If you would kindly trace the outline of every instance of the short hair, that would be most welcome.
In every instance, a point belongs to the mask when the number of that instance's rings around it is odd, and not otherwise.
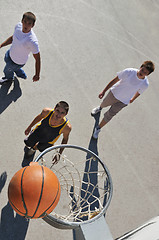
[[[155,66],[153,62],[151,61],[145,61],[141,66],[140,68],[144,67],[149,71],[149,75],[151,73],[155,70]]]
[[[59,107],[63,108],[66,112],[66,114],[67,114],[69,110],[69,106],[67,102],[63,101],[61,101],[57,103],[55,107],[55,110],[58,106]]]
[[[34,24],[36,20],[36,16],[31,12],[25,12],[23,15],[22,20],[23,22],[24,18],[26,18],[31,21],[34,23],[32,24]]]

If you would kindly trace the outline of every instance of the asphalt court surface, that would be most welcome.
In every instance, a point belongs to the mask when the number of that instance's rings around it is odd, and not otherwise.
[[[149,77],[150,86],[147,91],[132,104],[122,111],[101,131],[98,141],[98,150],[100,158],[104,161],[108,168],[112,177],[114,190],[113,197],[107,212],[106,218],[110,229],[114,238],[118,237],[140,225],[158,214],[159,185],[159,166],[158,162],[159,150],[158,146],[159,136],[158,117],[159,119],[158,102],[159,86],[158,82],[159,52],[158,42],[159,2],[154,0],[134,0],[130,1],[124,0],[80,0],[29,1],[23,2],[19,1],[1,0],[0,12],[1,16],[0,27],[0,43],[13,34],[14,27],[21,19],[23,12],[32,11],[38,17],[34,30],[39,40],[42,63],[41,78],[39,82],[33,83],[31,78],[34,74],[34,60],[31,55],[24,69],[28,76],[27,80],[17,79],[12,85],[2,86],[0,90],[0,157],[0,208],[1,212],[0,233],[0,240],[10,240],[55,239],[59,240],[66,239],[73,239],[72,231],[55,229],[40,219],[27,222],[14,213],[8,203],[7,194],[8,184],[15,172],[20,170],[24,155],[24,131],[33,118],[45,107],[53,107],[60,99],[69,102],[70,108],[68,116],[73,128],[70,136],[69,143],[85,147],[89,145],[94,125],[94,119],[90,114],[92,108],[100,104],[98,97],[99,92],[104,88],[106,84],[116,76],[116,72],[128,67],[139,67],[144,60],[151,60],[155,63],[156,69]],[[4,63],[3,59],[8,46],[0,49],[0,64],[1,76],[3,73]]]

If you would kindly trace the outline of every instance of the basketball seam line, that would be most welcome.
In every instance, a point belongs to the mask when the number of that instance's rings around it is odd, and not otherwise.
[[[58,184],[58,190],[55,198],[48,208],[38,217],[41,217],[46,214],[46,211],[53,205],[57,198],[59,191],[60,187],[59,189],[59,181]]]
[[[35,211],[32,217],[31,217],[32,219],[35,215],[39,207],[42,197],[44,184],[44,171],[43,166],[41,166],[42,172],[42,184],[41,191],[38,203]]]
[[[23,180],[24,173],[28,167],[27,167],[23,170],[21,180],[21,195],[24,208],[26,212],[25,215],[25,217],[27,217],[27,213],[28,213],[27,207],[24,200],[23,187],[22,188]]]
[[[26,214],[22,212],[11,202],[13,201],[9,200],[10,205],[14,207],[17,211],[23,215],[24,215]]]

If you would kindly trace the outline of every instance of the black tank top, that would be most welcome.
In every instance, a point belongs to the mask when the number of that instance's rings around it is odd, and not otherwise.
[[[47,116],[42,120],[40,124],[38,124],[34,131],[38,136],[39,140],[39,142],[47,142],[51,144],[54,144],[60,136],[61,134],[62,129],[67,125],[69,121],[65,116],[64,118],[64,122],[62,124],[55,126],[51,126],[50,121],[50,120],[54,113],[54,110],[51,110]]]

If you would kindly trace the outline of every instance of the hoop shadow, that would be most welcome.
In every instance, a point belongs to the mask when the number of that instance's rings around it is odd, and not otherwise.
[[[98,161],[95,161],[90,153],[87,153],[86,158],[85,168],[84,171],[82,184],[81,191],[81,199],[83,199],[80,204],[81,204],[82,208],[81,212],[86,212],[88,209],[88,203],[90,203],[90,211],[94,211],[99,208],[99,203],[98,199],[100,196],[98,188]],[[98,155],[98,139],[94,139],[92,135],[89,144],[88,149]],[[101,113],[99,113],[94,116],[95,122],[93,130],[94,133],[94,128],[99,124],[100,114]],[[70,192],[70,196],[73,198],[73,193],[74,191],[73,187],[71,187]],[[82,216],[81,219],[82,221],[88,220],[88,216]],[[107,199],[106,194],[105,197],[103,201],[103,206],[105,206]],[[103,186],[106,191],[108,182],[105,182],[104,186]],[[73,204],[73,210],[77,208],[76,204]],[[76,236],[74,229],[73,232],[74,239],[76,239],[75,234]],[[73,199],[73,202],[74,203],[76,203],[76,199]]]
[[[90,153],[87,153],[86,160],[85,168],[83,178],[81,192],[81,198],[85,200],[82,202],[81,203],[83,207],[82,206],[82,211],[84,212],[88,210],[88,205],[85,201],[86,198],[88,202],[91,203],[93,202],[94,203],[90,205],[90,210],[93,211],[96,209],[99,209],[99,203],[97,200],[98,197],[99,199],[98,182],[98,178],[97,174],[98,170],[98,161],[94,161]],[[98,144],[98,139],[94,139],[93,136],[92,136],[89,143],[88,149],[98,155],[98,149],[97,142]],[[95,122],[94,128],[93,129],[93,133],[95,128],[99,123],[100,113],[99,113],[94,116]],[[89,218],[86,216],[82,218],[82,220],[86,220]],[[90,183],[89,186],[89,188],[87,184],[88,182]],[[95,188],[93,187],[96,186]]]
[[[9,93],[9,90],[12,84],[12,82],[8,83],[2,85],[0,89],[0,115],[12,102],[16,102],[19,97],[21,97],[22,93],[19,83],[18,79],[15,77],[14,76],[13,88]]]
[[[29,222],[24,218],[17,214],[16,215],[14,218],[14,212],[9,203],[8,201],[6,205],[1,211],[0,228],[0,239],[3,240],[24,240],[25,238]],[[0,192],[1,192],[6,182],[7,178],[7,173],[5,172],[3,172],[0,177]]]
[[[88,210],[88,205],[85,201],[86,198],[87,200],[87,201],[91,203],[93,202],[94,203],[90,205],[90,210],[93,211],[96,209],[99,209],[99,203],[97,200],[98,197],[99,199],[98,182],[98,178],[97,174],[98,170],[98,161],[94,161],[91,157],[93,157],[88,152],[86,156],[86,160],[83,178],[81,190],[81,199],[85,199],[81,202],[82,208],[82,212],[84,212]],[[98,144],[98,139],[94,139],[92,135],[89,144],[88,149],[93,152],[98,156],[98,147],[97,142]],[[94,132],[95,127],[98,126],[100,117],[100,113],[99,113],[94,116],[95,122],[94,126],[93,131]],[[73,231],[73,239],[76,240],[76,235],[77,233],[74,229]],[[84,221],[87,220],[88,220],[88,216],[84,216],[80,219]],[[71,192],[72,191],[73,193],[73,186],[70,191]],[[89,188],[87,184],[89,180]],[[74,202],[77,200],[73,199],[73,203]],[[74,210],[76,208],[75,204],[74,206]],[[105,201],[105,199],[103,203],[104,205]],[[95,188],[92,186],[96,186]]]

